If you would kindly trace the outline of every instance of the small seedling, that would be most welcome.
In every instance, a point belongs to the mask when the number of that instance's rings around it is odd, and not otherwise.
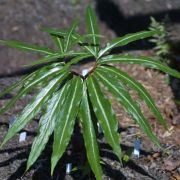
[[[62,31],[58,29],[44,28],[43,30],[49,33],[57,46],[55,50],[45,47],[41,47],[15,41],[9,41],[1,40],[0,43],[22,50],[36,52],[44,54],[44,57],[30,65],[41,65],[41,68],[26,76],[16,83],[9,87],[3,92],[0,93],[0,97],[8,93],[18,87],[19,91],[5,106],[0,109],[0,115],[8,110],[22,97],[27,94],[38,85],[41,83],[42,87],[33,99],[24,109],[8,131],[1,145],[1,147],[6,143],[28,124],[40,111],[42,115],[39,121],[39,126],[37,130],[37,136],[35,137],[27,163],[26,171],[33,165],[44,149],[51,135],[54,134],[53,149],[51,159],[51,175],[58,162],[64,153],[70,141],[73,132],[75,121],[81,124],[88,161],[91,168],[95,175],[96,179],[101,180],[103,172],[102,170],[96,131],[98,122],[101,127],[106,140],[121,162],[123,155],[120,144],[120,135],[118,132],[118,122],[109,98],[105,95],[104,91],[108,90],[148,137],[157,145],[160,145],[159,140],[153,132],[149,122],[144,116],[137,102],[133,100],[129,92],[129,88],[138,92],[140,98],[144,101],[160,124],[167,129],[166,123],[151,97],[143,85],[131,77],[125,72],[111,65],[116,63],[139,64],[151,68],[160,70],[173,76],[180,78],[180,73],[172,69],[158,61],[154,61],[150,58],[119,54],[111,54],[111,49],[123,46],[135,41],[162,33],[158,31],[143,31],[126,35],[122,37],[115,38],[102,48],[100,44],[101,35],[99,33],[95,14],[91,7],[88,7],[86,13],[87,35],[81,35],[76,32],[77,22],[76,20],[67,31]],[[81,73],[72,70],[72,66],[82,61],[87,60],[88,57],[95,62],[84,77]],[[92,111],[98,120],[92,119]],[[79,46],[80,51],[75,50],[75,46]]]
[[[169,60],[168,56],[169,56],[171,52],[172,44],[170,42],[170,32],[169,32],[167,27],[167,23],[169,20],[169,18],[168,17],[164,18],[165,19],[160,22],[158,21],[153,17],[150,18],[151,22],[149,28],[149,30],[158,31],[162,32],[160,33],[162,34],[157,34],[153,35],[151,39],[149,41],[155,44],[154,50],[157,57],[159,59],[163,62],[167,64],[169,64]]]

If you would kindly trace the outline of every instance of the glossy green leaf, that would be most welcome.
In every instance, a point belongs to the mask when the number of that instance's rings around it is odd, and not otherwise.
[[[67,97],[62,108],[57,115],[59,117],[56,123],[55,131],[54,132],[54,136],[53,151],[51,159],[51,174],[53,174],[54,169],[59,159],[60,159],[64,152],[70,140],[70,138],[72,134],[76,116],[78,112],[79,106],[83,92],[83,83],[81,78],[79,77],[74,77],[76,78],[72,79],[72,83],[70,84],[69,91],[67,95]]]
[[[49,54],[53,54],[54,52],[54,51],[49,49],[49,48],[37,46],[38,45],[33,45],[22,42],[11,40],[7,41],[3,40],[0,40],[0,43],[3,44],[4,44],[13,48],[15,48],[26,51],[30,51],[42,53]]]
[[[64,38],[67,34],[67,32],[66,31],[55,28],[48,28],[45,27],[41,28],[41,31],[49,33],[50,35],[54,35],[59,36],[62,38]]]
[[[6,94],[10,92],[16,88],[22,85],[23,83],[24,85],[24,82],[28,81],[29,78],[33,77],[34,73],[32,73],[29,75],[24,77],[17,82],[13,84],[8,87],[6,87],[6,89],[4,91],[0,92],[0,97],[2,97]]]
[[[28,159],[26,171],[32,166],[39,156],[45,147],[45,146],[48,141],[51,134],[53,133],[57,119],[59,118],[57,115],[59,111],[62,107],[66,96],[69,85],[70,84],[65,84],[61,89],[57,91],[49,101],[47,107],[45,114],[41,117],[39,124],[39,130],[37,135],[33,142],[31,149],[31,151]]]
[[[65,57],[64,56],[64,54],[57,53],[53,53],[55,54],[48,55],[42,58],[32,62],[32,63],[25,65],[24,64],[25,68],[27,66],[32,66],[39,65],[47,63],[52,62],[56,60],[57,62],[57,59]],[[60,62],[62,61],[61,59]]]
[[[140,31],[140,32],[128,34],[122,37],[119,37],[114,39],[109,43],[108,43],[104,49],[100,50],[98,57],[99,58],[112,49],[116,47],[123,46],[135,41],[146,38],[150,37],[156,34],[157,34],[161,33],[157,31]]]
[[[139,95],[145,102],[152,112],[159,122],[163,125],[166,130],[167,128],[167,124],[166,122],[159,111],[154,102],[152,98],[145,88],[138,82],[134,79],[131,77],[126,73],[120,70],[113,67],[106,67],[100,66],[102,67],[98,67],[98,71],[106,73],[113,78],[115,78],[131,87],[133,89],[137,91]]]
[[[66,65],[67,66],[69,66],[75,64],[84,59],[92,56],[92,55],[87,54],[83,54],[78,56],[77,56],[71,59]]]
[[[76,26],[77,28],[77,23],[79,22],[75,21],[74,21],[72,25],[69,30],[68,29],[67,36],[65,38],[65,43],[64,52],[67,52],[70,48],[72,44],[72,35],[75,30]]]
[[[122,87],[121,86],[117,80],[111,77],[107,76],[107,73],[101,71],[101,72],[97,70],[94,74],[95,74],[95,78],[96,76],[108,89],[114,96],[117,100],[126,110],[139,125],[140,127],[148,136],[155,144],[159,146],[159,142],[157,138],[153,133],[150,125],[143,115],[140,109],[137,104],[133,101],[129,93]]]
[[[96,16],[94,10],[90,7],[92,6],[88,6],[86,10],[86,22],[88,33],[94,35],[91,37],[91,41],[90,42],[94,45],[91,45],[95,47],[91,47],[89,48],[93,49],[94,53],[94,57],[95,56],[97,57],[99,50],[99,37],[95,36],[98,34],[99,34],[99,32],[97,22]]]
[[[98,83],[92,76],[89,76],[87,79],[87,85],[90,99],[92,103],[94,111],[101,126],[103,130],[105,138],[112,148],[115,153],[121,162],[122,154],[120,146],[120,136],[118,132],[117,133],[118,127],[118,122],[115,116],[115,114],[109,101],[105,96],[103,92],[102,92]]]
[[[61,82],[66,78],[68,73],[66,71],[57,76],[52,80],[50,82],[47,86],[42,89],[39,93],[24,109],[20,115],[13,124],[12,126],[7,133],[1,145],[1,147],[18,132],[33,118],[41,109],[44,104],[49,98],[56,89]]]
[[[90,52],[94,57],[95,55],[93,50],[88,43],[84,42],[84,38],[86,38],[76,33],[73,33],[72,35],[72,39],[80,44],[80,46],[81,46],[88,52]],[[62,31],[62,30],[51,28],[43,28],[42,30],[51,34],[58,36],[66,37],[67,36],[67,32]]]
[[[91,114],[88,100],[87,93],[87,88],[85,83],[84,82],[83,91],[83,95],[80,108],[80,118],[82,126],[84,141],[85,144],[88,161],[90,165],[92,170],[94,173],[97,180],[101,180],[102,178],[102,170],[100,164],[99,147],[98,149],[97,139],[94,128],[91,116]]]
[[[163,64],[159,61],[151,59],[152,58],[144,57],[136,57],[129,55],[110,55],[100,59],[99,62],[100,64],[115,63],[122,63],[135,64],[139,64],[149,68],[157,69],[161,71],[171,75],[175,77],[180,78],[180,73],[177,71]]]
[[[60,53],[64,53],[64,37],[51,34],[51,36],[55,43],[57,47],[60,52]]]
[[[63,68],[61,67],[57,67],[53,68],[46,72],[42,74],[38,75],[38,73],[37,73],[35,78],[34,78],[28,82],[26,82],[26,83],[19,91],[16,96],[13,97],[5,106],[0,109],[0,115],[1,115],[13,106],[17,101],[18,100],[24,95],[34,88],[37,84],[45,80],[50,77],[52,77],[58,73],[63,73],[63,71],[59,71]]]

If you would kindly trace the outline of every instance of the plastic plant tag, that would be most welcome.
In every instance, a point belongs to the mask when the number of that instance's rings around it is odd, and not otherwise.
[[[137,138],[134,143],[134,150],[133,154],[138,157],[140,156],[140,149],[141,143],[140,139]]]
[[[66,163],[66,174],[70,174],[72,169],[72,163],[68,163],[67,165]]]
[[[88,69],[83,69],[82,72],[82,76],[86,76],[88,72]]]
[[[16,116],[12,116],[9,120],[9,128],[11,128],[11,127],[16,120]]]
[[[26,137],[27,133],[26,132],[22,132],[21,134],[20,132],[19,138],[19,142],[22,142],[26,140]]]

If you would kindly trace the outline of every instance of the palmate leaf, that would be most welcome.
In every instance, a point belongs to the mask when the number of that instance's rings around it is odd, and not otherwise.
[[[99,152],[96,135],[95,132],[92,120],[91,115],[87,94],[87,89],[86,84],[84,81],[83,90],[83,94],[80,108],[79,117],[80,115],[80,120],[82,127],[83,134],[86,150],[88,161],[90,165],[92,170],[94,173],[97,180],[101,180],[102,178],[102,170],[100,164],[100,157]]]
[[[41,47],[36,45],[33,45],[22,42],[11,40],[7,41],[3,40],[0,40],[0,44],[4,44],[13,48],[15,48],[26,51],[30,51],[42,53],[49,54],[53,54],[54,52],[54,51],[50,49],[45,47]]]
[[[57,113],[58,119],[56,122],[56,126],[54,132],[54,136],[53,151],[51,159],[51,174],[53,174],[54,169],[59,159],[60,159],[64,152],[69,142],[70,138],[72,134],[76,116],[78,112],[80,101],[83,94],[83,83],[81,78],[80,77],[76,77],[74,78],[73,78],[68,91],[67,97],[61,110]]]
[[[68,73],[66,70],[59,75],[53,78],[55,79],[51,80],[49,84],[41,90],[37,96],[32,100],[32,102],[27,105],[24,109],[20,115],[13,124],[6,135],[1,145],[1,147],[18,132],[37,114],[41,109],[44,104],[50,97],[55,90],[62,81],[67,77]]]
[[[33,142],[31,149],[31,151],[28,159],[26,171],[32,166],[39,156],[45,147],[45,146],[48,141],[50,136],[54,130],[55,124],[59,117],[56,115],[60,114],[57,112],[60,111],[64,102],[67,92],[69,86],[70,85],[66,83],[61,89],[57,91],[49,101],[47,107],[45,114],[41,117],[39,124],[39,130],[37,135]]]
[[[94,47],[90,47],[90,49],[93,49],[93,53],[95,57],[97,57],[99,50],[99,37],[95,35],[99,34],[99,32],[97,22],[96,16],[94,10],[90,7],[92,6],[88,6],[86,10],[86,21],[87,29],[89,34],[92,34],[91,41],[92,39],[91,44],[92,42]]]
[[[100,50],[98,57],[98,59],[106,53],[110,51],[112,49],[116,47],[123,46],[128,44],[134,41],[135,41],[146,38],[150,37],[156,34],[158,34],[161,32],[157,31],[142,31],[140,32],[128,34],[122,37],[119,37],[114,39],[109,43],[108,43],[104,49]]]
[[[101,66],[99,68],[98,66],[98,71],[102,72],[102,71],[108,74],[111,78],[115,78],[124,83],[128,85],[133,89],[137,91],[139,95],[145,102],[152,112],[158,121],[163,125],[166,130],[167,128],[167,124],[166,122],[159,111],[154,102],[152,98],[145,88],[138,82],[134,79],[132,78],[126,73],[120,70],[113,67]]]
[[[25,86],[22,87],[17,94],[17,95],[12,98],[5,106],[0,109],[0,115],[1,115],[13,106],[20,98],[31,90],[39,83],[45,80],[49,77],[51,77],[51,78],[58,73],[64,72],[62,71],[64,70],[60,71],[62,68],[61,66],[57,67],[51,69],[45,73],[41,74],[40,72],[42,71],[37,71],[35,78],[34,78],[31,80],[27,82],[26,82]],[[40,73],[40,75],[37,74]],[[66,72],[66,69],[65,70]]]
[[[180,73],[177,71],[167,66],[156,60],[156,61],[150,58],[146,57],[136,57],[129,55],[110,55],[105,57],[104,57],[99,60],[99,64],[117,63],[122,63],[135,64],[139,64],[149,68],[157,69],[161,71],[171,75],[175,77],[180,78]]]
[[[96,70],[95,75],[108,89],[114,96],[117,100],[126,110],[139,125],[140,127],[148,136],[156,145],[160,146],[159,142],[157,138],[152,132],[151,126],[150,125],[143,115],[140,109],[137,104],[133,101],[129,93],[122,87],[121,88],[119,82],[111,77],[108,76],[107,73],[101,71]]]
[[[116,119],[115,114],[109,101],[102,92],[98,83],[94,77],[90,76],[87,79],[87,84],[89,96],[93,106],[94,111],[99,122],[101,126],[104,133],[104,135],[107,141],[110,145],[115,153],[121,162],[121,160],[122,154],[120,146],[120,136],[118,132],[117,133],[118,127],[118,122]]]

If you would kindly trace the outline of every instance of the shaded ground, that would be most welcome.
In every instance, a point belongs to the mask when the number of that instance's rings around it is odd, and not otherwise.
[[[114,103],[120,125],[120,129],[122,136],[122,146],[124,150],[131,149],[137,136],[142,139],[142,152],[140,158],[134,157],[122,168],[115,157],[110,151],[103,138],[99,138],[102,149],[101,153],[104,163],[104,171],[105,175],[104,179],[136,179],[140,180],[157,179],[180,179],[180,169],[179,164],[180,150],[180,116],[177,108],[173,100],[173,95],[171,89],[166,82],[166,76],[155,71],[136,66],[126,66],[124,65],[119,67],[127,72],[144,84],[155,100],[162,113],[168,121],[170,129],[169,133],[165,132],[158,125],[155,120],[146,107],[142,103],[142,108],[147,118],[151,121],[153,128],[160,138],[163,144],[164,150],[162,151],[155,146],[142,134],[137,126],[130,119],[124,111]],[[16,2],[9,0],[1,0],[0,5],[0,39],[16,39],[28,42],[33,42],[39,44],[53,46],[48,37],[39,31],[39,26],[54,27],[67,27],[74,17],[81,17],[85,9],[84,5],[93,1],[87,0],[80,0],[74,1],[70,0],[38,1],[27,0],[29,1],[17,0]],[[167,0],[162,6],[158,6],[157,1],[140,1],[121,0],[123,1],[97,0],[93,3],[97,10],[99,15],[99,20],[102,34],[106,34],[109,39],[117,35],[121,35],[127,32],[143,29],[147,26],[147,19],[150,14],[159,15],[155,12],[160,12],[160,18],[165,11],[169,12],[177,28],[176,32],[178,32],[178,21],[175,15],[179,13],[179,1],[173,1]],[[49,144],[41,157],[33,167],[32,170],[23,176],[25,165],[30,149],[31,143],[36,133],[38,117],[22,131],[27,131],[27,141],[22,143],[18,143],[18,137],[16,137],[7,144],[0,152],[0,180],[13,180],[17,179],[30,180],[50,180],[50,175],[49,168],[51,149],[51,144]],[[3,75],[16,71],[23,65],[37,59],[41,55],[35,55],[19,52],[0,45],[0,74]],[[18,113],[32,97],[33,93],[24,98],[10,111],[0,118],[0,142],[8,129],[8,122],[10,118]],[[81,154],[76,152],[70,156],[65,155],[57,168],[53,180],[63,179],[64,175],[65,163],[72,161],[74,166],[83,159]],[[11,78],[0,78],[0,91],[19,78],[13,77]],[[16,93],[11,93],[0,100],[0,107],[6,103]],[[79,179],[83,175],[78,172],[73,173],[74,179]],[[138,49],[142,47],[138,44],[134,44],[127,48]],[[151,55],[151,51],[134,51],[137,53]],[[81,21],[80,32],[84,32],[84,23]],[[137,4],[138,2],[146,13],[143,13]],[[143,41],[139,44],[145,46],[147,43]],[[135,99],[137,94],[131,92]],[[177,40],[180,34],[177,33]],[[119,6],[114,6],[116,2]],[[112,20],[113,24],[109,24]],[[94,179],[91,175],[90,179]],[[130,8],[130,11],[125,10]]]

